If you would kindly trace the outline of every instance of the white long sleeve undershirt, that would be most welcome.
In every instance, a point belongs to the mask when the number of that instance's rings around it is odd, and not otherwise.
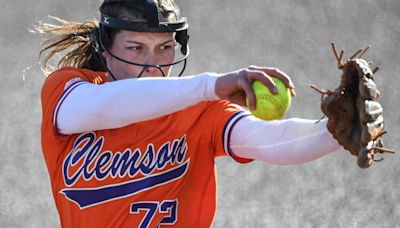
[[[200,75],[178,78],[150,78],[128,79],[111,82],[99,85],[88,83],[81,84],[72,90],[61,104],[56,118],[58,131],[63,134],[72,134],[90,131],[119,128],[133,123],[155,118],[175,112],[196,104],[202,101],[219,99],[215,93],[215,83],[217,78],[217,74],[209,73],[205,73]]]
[[[317,123],[316,120],[311,120],[294,118],[290,119],[271,121],[265,121],[258,119],[253,116],[249,116],[240,119],[232,130],[230,144],[230,148],[235,155],[240,157],[258,160],[279,165],[286,165],[302,163],[314,160],[336,150],[340,147],[336,141],[331,135],[326,126],[327,118]]]
[[[134,123],[166,115],[196,104],[202,101],[218,99],[215,90],[216,74],[203,74],[197,76],[178,78],[151,78],[129,79],[106,83],[101,85],[97,85],[90,83],[83,83],[73,88],[60,105],[56,119],[59,132],[63,134],[71,134],[104,129],[112,129],[122,127]],[[229,145],[234,154],[240,157],[254,159],[270,163],[285,165],[301,163],[316,159],[339,148],[338,144],[331,136],[326,127],[327,120],[320,121],[317,125],[314,120],[292,119],[273,121],[262,121],[250,115],[241,119],[232,128]]]

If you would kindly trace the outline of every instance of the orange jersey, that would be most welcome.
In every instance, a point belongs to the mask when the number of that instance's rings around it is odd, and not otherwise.
[[[97,72],[69,67],[65,67],[49,75],[42,89],[42,108],[43,112],[42,131],[42,147],[51,181],[53,194],[63,227],[161,227],[171,225],[175,227],[211,227],[215,212],[216,198],[215,158],[229,154],[241,163],[251,161],[236,157],[229,151],[229,135],[232,128],[239,119],[247,115],[240,107],[226,101],[215,101],[203,102],[180,111],[151,120],[136,123],[117,129],[109,129],[70,135],[63,135],[57,132],[56,121],[59,107],[71,91],[83,83],[92,83],[101,84],[107,82],[104,72]],[[79,115],[78,109],[75,115]]]

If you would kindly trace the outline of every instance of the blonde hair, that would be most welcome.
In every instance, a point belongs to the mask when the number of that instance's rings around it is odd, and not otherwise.
[[[59,23],[58,25],[46,23],[41,23],[35,27],[35,32],[51,37],[45,40],[42,44],[42,48],[40,52],[40,57],[44,53],[48,51],[48,53],[42,62],[42,68],[48,74],[58,68],[65,66],[71,66],[80,68],[84,68],[96,71],[106,71],[105,64],[100,52],[97,41],[98,39],[98,21],[96,20],[81,23],[68,21],[57,17],[49,16],[52,19]],[[100,7],[101,12],[114,17],[127,20],[145,20],[144,9],[138,6],[134,6],[127,0],[105,0]],[[178,7],[173,0],[158,0],[161,18],[171,22],[180,19],[180,12]],[[118,30],[105,28],[104,43],[108,48],[112,43],[114,38]],[[60,57],[55,67],[50,64],[55,57]]]
[[[59,22],[59,25],[44,23],[42,23],[34,29],[40,34],[47,35],[54,35],[42,43],[43,47],[40,52],[40,55],[49,50],[49,52],[42,62],[43,68],[46,72],[51,72],[54,68],[50,63],[51,59],[64,52],[68,52],[58,61],[57,68],[64,66],[72,66],[80,68],[96,68],[90,65],[90,60],[100,59],[94,55],[98,54],[97,42],[96,41],[95,34],[98,27],[98,22],[94,20],[89,22],[81,23],[67,21],[57,17],[49,17]],[[94,70],[101,70],[99,69],[91,69]]]

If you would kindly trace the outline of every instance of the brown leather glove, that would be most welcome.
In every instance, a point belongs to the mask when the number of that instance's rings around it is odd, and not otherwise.
[[[328,129],[341,146],[353,155],[358,157],[358,165],[362,168],[367,168],[371,165],[373,161],[381,161],[375,158],[375,154],[387,152],[394,153],[394,151],[383,148],[382,138],[386,131],[384,131],[384,119],[382,115],[383,108],[378,101],[379,93],[373,78],[374,74],[380,68],[370,69],[370,64],[361,58],[369,48],[359,50],[348,59],[345,64],[342,63],[343,49],[339,56],[334,43],[331,44],[338,63],[338,68],[342,70],[340,86],[333,91],[327,90],[322,90],[313,85],[310,86],[322,94],[322,102],[321,107],[322,111],[328,118]]]

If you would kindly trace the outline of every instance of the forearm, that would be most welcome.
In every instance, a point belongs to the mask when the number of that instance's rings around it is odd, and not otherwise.
[[[57,121],[57,125],[59,132],[66,134],[70,134],[103,129],[119,128],[137,122],[152,119],[175,112],[203,101],[217,99],[215,92],[215,88],[216,75],[205,74],[200,76],[177,78],[151,78],[129,79],[106,83],[101,85],[97,85],[90,83],[82,84],[78,86],[67,96],[58,110]]]
[[[233,153],[238,156],[262,161],[275,164],[286,165],[302,163],[314,160],[336,150],[340,147],[336,141],[326,128],[327,120],[323,120],[318,123],[314,120],[296,119],[292,119],[273,121],[263,121],[251,116],[240,120],[232,130],[231,136],[230,147]]]

